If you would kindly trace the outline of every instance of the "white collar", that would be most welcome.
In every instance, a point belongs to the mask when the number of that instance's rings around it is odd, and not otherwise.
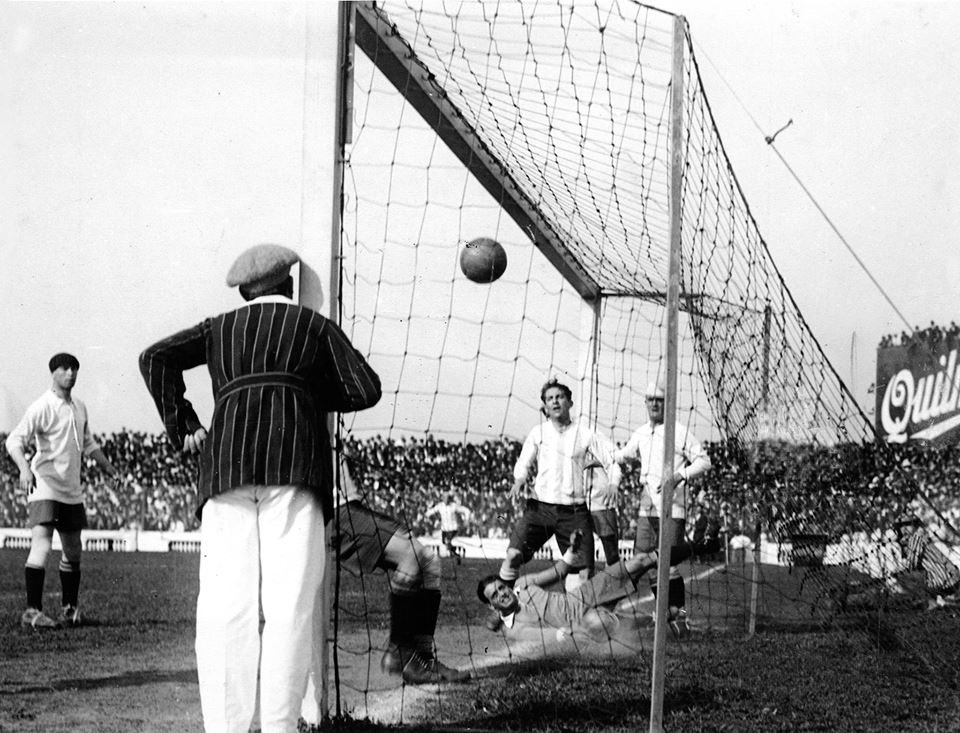
[[[248,305],[267,303],[281,303],[293,305],[295,304],[291,298],[278,294],[269,294],[254,298],[247,302]]]
[[[501,620],[506,627],[512,629],[515,623],[516,619],[516,610],[507,616],[501,616]]]
[[[56,402],[65,404],[72,405],[74,401],[72,395],[68,400],[60,395],[52,388],[50,388],[49,393]]]

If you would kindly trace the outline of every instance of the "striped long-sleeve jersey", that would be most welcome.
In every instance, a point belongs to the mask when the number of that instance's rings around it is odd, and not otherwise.
[[[245,306],[209,319],[160,341],[146,349],[140,356],[140,370],[161,416],[167,434],[176,446],[202,426],[185,393],[183,371],[206,364],[216,400],[208,436],[201,453],[198,484],[201,506],[207,498],[243,485],[300,485],[317,493],[322,501],[326,518],[332,516],[333,470],[326,413],[355,411],[374,405],[381,397],[380,379],[334,322],[279,295],[253,299]]]
[[[906,558],[908,565],[912,568],[921,569],[925,572],[927,588],[933,591],[945,591],[950,590],[960,584],[960,568],[938,547],[936,542],[926,529],[921,527],[916,529],[909,537],[906,544]]]

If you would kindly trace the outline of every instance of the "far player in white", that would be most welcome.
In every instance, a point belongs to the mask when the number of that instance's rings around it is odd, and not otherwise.
[[[431,507],[424,515],[428,519],[435,515],[440,517],[441,540],[448,550],[450,557],[455,558],[457,565],[461,563],[460,551],[453,544],[453,540],[461,532],[461,521],[465,524],[472,520],[473,514],[468,508],[456,502],[452,493],[448,492],[444,495],[444,500]]]
[[[54,628],[60,625],[75,626],[80,624],[79,600],[80,564],[82,549],[81,532],[87,525],[81,485],[81,471],[85,457],[92,458],[109,477],[114,489],[120,475],[90,433],[86,405],[72,394],[79,370],[79,361],[72,354],[58,353],[49,360],[52,387],[29,406],[23,417],[6,439],[6,448],[19,470],[19,485],[28,501],[28,522],[31,529],[31,544],[25,567],[27,606],[21,618],[21,625],[37,629]],[[51,549],[54,530],[59,533],[62,549],[59,570],[62,593],[62,612],[59,622],[43,612],[43,593],[47,560]],[[32,461],[27,461],[27,452],[34,449]]]
[[[648,422],[635,430],[628,442],[614,454],[619,464],[636,458],[641,462],[640,480],[643,487],[634,552],[650,552],[658,547],[660,527],[660,506],[662,493],[668,483],[672,483],[674,492],[671,511],[672,523],[672,546],[685,544],[685,521],[688,504],[687,480],[710,470],[711,462],[698,440],[684,425],[676,423],[673,465],[666,471],[664,465],[664,418],[665,394],[663,386],[657,382],[650,382],[645,393]],[[671,627],[678,636],[686,634],[688,630],[686,617],[684,581],[676,567],[671,565],[668,595]]]

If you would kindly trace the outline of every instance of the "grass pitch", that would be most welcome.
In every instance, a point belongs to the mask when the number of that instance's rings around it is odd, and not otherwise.
[[[758,600],[758,634],[747,641],[742,633],[743,609],[749,605],[749,572],[739,568],[697,566],[689,572],[701,575],[689,602],[697,623],[690,639],[669,642],[664,718],[667,731],[960,731],[960,706],[955,677],[937,673],[942,661],[960,663],[960,615],[953,608],[929,612],[901,609],[877,617],[877,623],[824,631],[798,597],[809,597],[824,609],[816,577],[805,571],[763,566],[762,571],[778,592],[765,590]],[[384,578],[341,577],[340,634],[336,652],[341,693],[331,700],[341,717],[324,729],[367,730],[632,731],[648,728],[650,640],[640,634],[635,647],[619,655],[547,640],[512,643],[482,627],[486,612],[474,596],[477,576],[496,570],[497,561],[465,561],[462,566],[443,560],[444,600],[438,632],[439,655],[448,664],[473,669],[478,678],[468,685],[407,687],[379,672],[379,657],[388,634],[389,612]],[[81,596],[85,625],[41,634],[20,628],[25,551],[0,550],[0,731],[64,731],[92,733],[201,730],[193,641],[198,556],[172,553],[84,553]],[[59,581],[51,558],[45,602],[48,611],[59,608]]]

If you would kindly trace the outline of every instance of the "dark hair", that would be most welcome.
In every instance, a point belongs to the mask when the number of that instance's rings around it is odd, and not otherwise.
[[[559,382],[558,378],[552,378],[543,385],[540,395],[541,397],[541,402],[545,402],[545,396],[548,389],[555,388],[561,390],[567,399],[572,401],[572,392],[568,386]]]
[[[48,366],[51,373],[61,367],[71,368],[75,370],[79,368],[79,362],[77,358],[71,354],[65,352],[61,352],[54,355],[49,361]]]
[[[500,579],[498,574],[490,574],[483,577],[479,580],[477,588],[477,594],[479,599],[483,604],[488,605],[489,601],[485,594],[485,588],[490,584],[495,582]]]
[[[259,286],[255,283],[247,285],[240,285],[238,289],[242,297],[247,301],[267,295],[283,295],[288,297],[292,296],[293,290],[293,279],[290,274],[285,279],[278,283],[266,286]]]

